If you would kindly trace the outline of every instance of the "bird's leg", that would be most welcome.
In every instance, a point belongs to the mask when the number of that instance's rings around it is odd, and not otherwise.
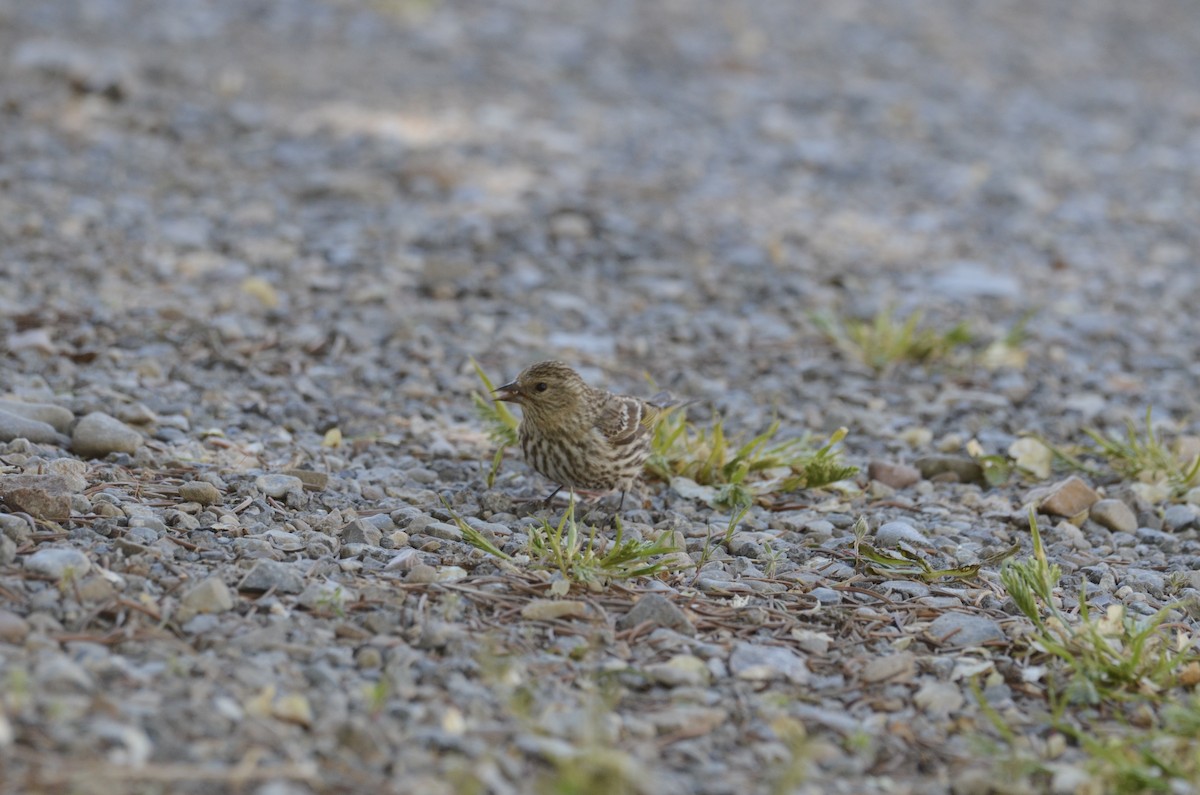
[[[613,513],[609,518],[607,522],[608,526],[615,528],[619,516],[628,490],[623,490],[617,507]]]
[[[551,507],[552,501],[555,496],[559,493],[563,487],[560,485],[548,496],[547,496],[543,502],[543,507],[547,509]]]

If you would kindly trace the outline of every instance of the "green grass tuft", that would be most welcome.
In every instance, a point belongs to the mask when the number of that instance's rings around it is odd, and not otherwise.
[[[915,312],[902,322],[894,318],[891,307],[881,311],[870,321],[849,320],[837,321],[822,315],[814,315],[813,320],[831,342],[845,354],[882,373],[902,362],[928,363],[945,359],[958,349],[972,343],[974,338],[967,323],[959,323],[945,331],[920,327],[923,316],[920,311]]]
[[[1111,605],[1103,617],[1092,619],[1086,600],[1086,585],[1081,585],[1078,621],[1064,613],[1055,602],[1053,593],[1061,578],[1061,569],[1048,560],[1032,508],[1029,519],[1033,543],[1033,556],[1019,561],[1007,561],[1001,572],[1001,581],[1018,608],[1035,626],[1033,650],[1047,656],[1056,671],[1064,676],[1066,684],[1052,685],[1051,699],[1064,698],[1071,704],[1097,705],[1103,701],[1122,701],[1157,698],[1178,684],[1179,674],[1184,667],[1199,660],[1195,639],[1182,631],[1164,626],[1169,608],[1165,608],[1150,618],[1140,619],[1129,616],[1121,605]]]
[[[572,495],[567,510],[556,524],[544,518],[530,528],[527,551],[531,564],[536,568],[558,570],[567,582],[582,584],[592,589],[599,589],[614,581],[656,576],[679,567],[662,560],[660,556],[679,551],[674,545],[671,533],[665,531],[652,541],[625,539],[622,522],[616,517],[616,538],[610,542],[600,534],[597,527],[576,522],[575,501]],[[443,499],[444,505],[468,544],[511,564],[515,564],[515,558],[503,551],[454,512]]]
[[[624,532],[620,517],[615,517],[617,535],[611,543],[601,537],[598,542],[596,527],[578,524],[575,517],[575,502],[572,495],[567,510],[556,525],[545,519],[529,530],[529,550],[531,558],[550,568],[556,568],[566,580],[597,590],[613,581],[655,576],[673,569],[657,557],[677,551],[670,532],[665,531],[652,541],[637,541],[623,538]]]
[[[471,393],[477,414],[483,422],[489,437],[497,446],[487,477],[487,488],[493,487],[506,448],[517,445],[519,420],[503,402],[494,400],[490,396],[495,390],[495,385],[472,357],[471,362],[486,391],[487,397],[481,395],[477,392]]]
[[[655,429],[651,455],[646,466],[648,474],[667,483],[677,477],[687,478],[703,486],[718,487],[713,502],[718,507],[734,508],[749,506],[758,498],[766,495],[822,486],[852,477],[858,470],[839,461],[837,446],[847,435],[845,427],[836,431],[824,445],[814,450],[809,446],[807,437],[775,441],[781,426],[777,419],[762,432],[745,442],[727,437],[722,418],[717,418],[709,429],[699,428],[687,420],[686,411],[680,409],[665,418]]]
[[[892,578],[903,577],[918,579],[929,584],[943,578],[975,579],[984,564],[993,564],[1017,551],[1013,547],[994,557],[980,563],[946,568],[935,567],[923,556],[914,550],[903,547],[898,547],[892,550],[881,550],[859,539],[854,554],[858,563],[868,572]]]
[[[1097,445],[1096,453],[1107,460],[1110,467],[1121,477],[1149,484],[1157,484],[1166,488],[1171,496],[1178,497],[1191,488],[1200,484],[1200,453],[1188,461],[1155,434],[1152,423],[1152,409],[1147,407],[1144,434],[1140,434],[1134,422],[1128,421],[1124,438],[1103,434],[1094,429],[1084,430]]]

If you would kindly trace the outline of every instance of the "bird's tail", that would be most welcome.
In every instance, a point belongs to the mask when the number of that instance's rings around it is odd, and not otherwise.
[[[688,406],[698,403],[698,399],[681,399],[664,390],[656,394],[645,401],[653,410],[647,413],[642,422],[653,427],[676,411],[684,409]]]

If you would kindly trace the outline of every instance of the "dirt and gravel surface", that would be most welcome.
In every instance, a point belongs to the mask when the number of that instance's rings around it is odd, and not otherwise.
[[[1118,480],[1082,475],[1089,490],[1018,476],[997,489],[906,469],[920,458],[1004,453],[1026,431],[1067,446],[1153,409],[1165,432],[1199,435],[1200,6],[1190,0],[1047,2],[547,2],[95,0],[0,3],[0,398],[0,747],[3,793],[758,793],[979,793],[1031,786],[1005,772],[971,682],[1018,735],[1045,725],[1044,691],[1021,655],[1030,626],[1006,598],[992,555],[1029,540],[1024,507],[1039,484],[1059,498],[1040,517],[1068,610],[1083,578],[1093,603],[1147,615],[1200,589],[1196,499],[1157,504]],[[467,545],[442,500],[508,552],[522,551],[532,518],[512,501],[542,495],[548,485],[510,456],[492,490],[484,482],[493,449],[472,407],[473,356],[496,379],[544,357],[567,359],[596,385],[648,395],[644,374],[747,433],[778,417],[786,436],[849,429],[844,456],[864,470],[851,488],[789,494],[751,511],[732,540],[691,571],[563,595],[548,572],[503,565]],[[1019,352],[965,364],[895,367],[881,378],[829,341],[815,317],[868,318],[889,307],[994,340],[1028,318]],[[686,489],[650,484],[624,517],[631,534],[674,533],[696,564],[729,518]],[[978,577],[932,581],[873,573],[854,563],[855,523],[862,516],[876,548],[907,545],[942,567],[984,564]],[[1036,786],[1070,793],[1089,776],[1085,758],[1070,744],[1056,752]],[[1169,619],[1195,632],[1198,613],[1177,607]]]

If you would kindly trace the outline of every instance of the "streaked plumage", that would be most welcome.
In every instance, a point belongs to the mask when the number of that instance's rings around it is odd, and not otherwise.
[[[601,492],[620,490],[623,498],[639,476],[650,453],[655,421],[664,409],[639,398],[618,395],[588,386],[575,371],[562,362],[548,361],[530,365],[513,381],[496,389],[497,399],[518,403],[522,408],[519,438],[525,458],[532,468],[562,488]]]

